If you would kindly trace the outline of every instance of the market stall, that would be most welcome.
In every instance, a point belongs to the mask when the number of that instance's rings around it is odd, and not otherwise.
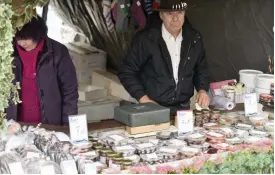
[[[213,116],[213,109],[210,113],[208,121],[201,126],[194,126],[193,132],[185,134],[179,134],[178,130],[175,126],[171,125],[168,129],[164,130],[140,134],[131,135],[125,131],[125,126],[114,120],[109,120],[96,123],[88,124],[88,141],[81,144],[72,144],[69,136],[70,132],[70,127],[64,126],[58,126],[42,125],[34,126],[23,123],[20,124],[13,121],[8,121],[6,130],[2,130],[0,163],[1,173],[20,173],[24,172],[29,174],[52,173],[80,173],[84,174],[93,173],[164,173],[262,173],[273,173],[274,160],[273,155],[273,137],[274,133],[273,112],[271,109],[263,112],[268,114],[265,119],[261,116],[252,118],[244,116],[244,106],[239,104],[233,111],[226,111],[221,113],[218,119],[217,125],[208,122]],[[201,113],[197,112],[195,118],[195,125],[196,125],[196,118]],[[204,112],[201,116],[207,116],[209,113]],[[254,166],[260,163],[261,167]]]

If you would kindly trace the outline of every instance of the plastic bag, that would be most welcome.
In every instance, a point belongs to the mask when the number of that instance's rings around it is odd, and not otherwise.
[[[0,174],[11,174],[11,171],[9,165],[10,164],[18,162],[22,163],[22,161],[21,157],[18,153],[14,152],[0,152]]]

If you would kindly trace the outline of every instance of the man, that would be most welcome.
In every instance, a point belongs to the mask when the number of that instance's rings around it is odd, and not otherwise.
[[[121,82],[126,90],[141,103],[151,102],[160,104],[171,109],[171,114],[174,115],[177,111],[190,108],[190,99],[194,94],[194,85],[197,91],[196,102],[203,107],[208,107],[210,99],[207,94],[209,87],[209,77],[207,63],[201,35],[188,24],[184,24],[185,14],[187,4],[181,0],[162,0],[158,9],[154,9],[158,11],[162,22],[140,32],[134,38],[126,56],[122,63],[122,66],[118,74]]]
[[[7,118],[22,122],[31,123],[39,123],[55,125],[68,125],[68,116],[78,114],[78,108],[77,104],[78,100],[78,87],[75,68],[68,51],[65,46],[47,37],[47,32],[48,30],[45,21],[39,17],[33,17],[30,22],[24,25],[22,29],[16,32],[14,40],[14,67],[15,81],[20,82],[21,88],[19,93],[22,103],[17,105],[11,105],[7,110]]]

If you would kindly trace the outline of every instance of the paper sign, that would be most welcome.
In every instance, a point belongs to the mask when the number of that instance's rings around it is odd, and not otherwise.
[[[85,115],[76,115],[74,116],[69,116],[69,120],[70,134],[71,142],[74,144],[82,143],[84,142],[88,142],[88,137],[87,120],[87,116]]]
[[[77,167],[76,169],[76,164],[74,160],[64,160],[66,161],[62,161],[60,165],[61,169],[63,174],[78,174]]]
[[[16,163],[12,163],[8,164],[11,174],[16,174],[16,175],[20,174],[24,174],[24,173],[21,162],[14,162]]]
[[[88,163],[85,163],[85,174],[92,174],[90,175],[94,174],[97,174],[97,170],[96,165]]]
[[[137,5],[140,6],[141,6],[141,5],[140,1],[137,1]]]
[[[125,9],[125,5],[123,4],[119,6],[123,9],[124,7]]]
[[[45,166],[42,166],[41,169],[41,174],[45,174],[46,175],[51,174],[55,174],[54,168],[53,165],[49,165]]]
[[[257,97],[256,93],[252,93],[250,94],[245,94],[244,97],[244,101],[245,105],[244,103],[245,109],[245,116],[253,116],[258,114],[258,108]]]
[[[193,132],[194,126],[193,115],[193,111],[187,110],[189,111],[177,111],[177,123],[178,133],[180,134],[184,133]]]

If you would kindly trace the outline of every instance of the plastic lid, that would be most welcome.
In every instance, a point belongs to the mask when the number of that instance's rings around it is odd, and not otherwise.
[[[204,109],[203,108],[202,113],[206,114],[210,113],[210,111],[206,109]]]

